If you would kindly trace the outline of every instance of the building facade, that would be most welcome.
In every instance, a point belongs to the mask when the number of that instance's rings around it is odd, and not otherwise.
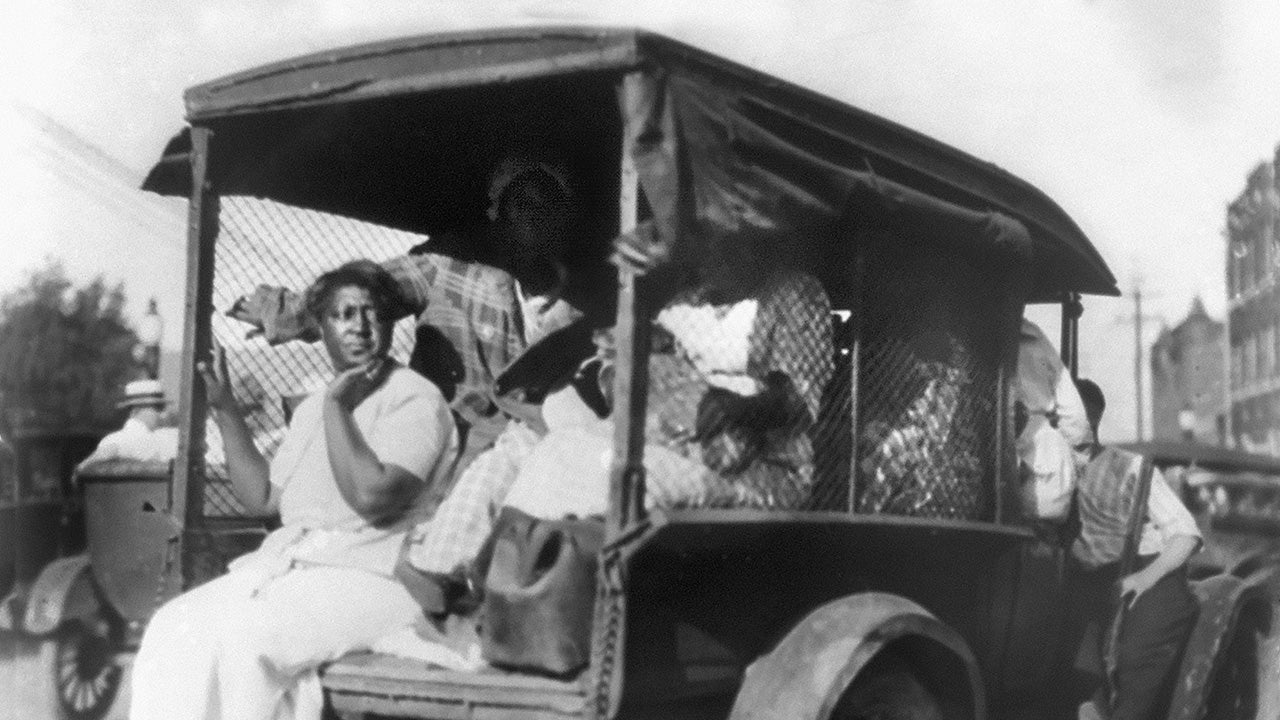
[[[1209,317],[1201,300],[1196,298],[1186,318],[1173,328],[1165,327],[1151,349],[1152,407],[1152,437],[1156,440],[1193,440],[1198,442],[1223,445],[1227,444],[1228,410],[1226,380],[1225,324]]]
[[[1249,175],[1243,192],[1228,206],[1226,259],[1228,302],[1227,332],[1229,345],[1229,433],[1233,445],[1252,451],[1280,455],[1280,291],[1276,284],[1280,271],[1280,193],[1276,178],[1280,169],[1280,147],[1272,162],[1261,164]]]

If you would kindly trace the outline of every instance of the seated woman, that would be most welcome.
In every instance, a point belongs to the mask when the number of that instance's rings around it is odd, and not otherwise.
[[[655,343],[650,359],[645,461],[648,504],[659,507],[726,507],[795,508],[807,501],[813,483],[813,450],[806,431],[816,417],[821,394],[833,371],[829,298],[815,277],[782,267],[773,251],[779,244],[776,237],[757,229],[716,235],[708,239],[695,282],[668,302],[655,319]],[[527,456],[505,503],[538,516],[584,515],[604,512],[611,456],[612,423],[601,417],[607,412],[613,350],[606,334],[600,334],[600,349],[575,382],[547,396],[543,410],[549,433]],[[666,262],[662,246],[641,232],[619,238],[615,263],[639,273],[646,273]]]
[[[162,605],[149,624],[133,666],[132,720],[196,718],[320,718],[323,700],[316,669],[323,663],[368,645],[392,628],[405,626],[421,611],[392,572],[407,529],[425,514],[426,489],[443,480],[456,450],[456,432],[448,404],[434,384],[387,358],[395,283],[375,262],[355,261],[320,276],[306,293],[306,307],[319,327],[336,375],[327,388],[307,398],[296,410],[286,436],[270,465],[257,449],[231,391],[222,351],[215,362],[198,365],[225,446],[229,475],[238,497],[251,511],[280,514],[282,526],[267,537],[260,549],[235,561],[227,574]]]

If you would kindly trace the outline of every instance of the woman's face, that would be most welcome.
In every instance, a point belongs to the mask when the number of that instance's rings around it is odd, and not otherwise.
[[[343,286],[334,291],[330,297],[327,309],[320,323],[323,340],[336,372],[341,372],[386,356],[389,346],[391,326],[382,317],[372,295],[367,289],[356,286]]]
[[[506,251],[519,260],[531,260],[558,256],[563,251],[568,239],[567,232],[570,218],[567,203],[552,197],[535,183],[524,177],[514,181],[504,196],[499,216],[502,223],[507,246]]]

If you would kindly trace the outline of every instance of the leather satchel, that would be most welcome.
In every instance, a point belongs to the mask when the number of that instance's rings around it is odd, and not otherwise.
[[[509,507],[501,510],[490,541],[476,563],[484,579],[480,636],[482,657],[495,666],[566,676],[585,666],[590,659],[591,627],[595,600],[598,556],[604,541],[603,520],[570,518],[546,521]]]

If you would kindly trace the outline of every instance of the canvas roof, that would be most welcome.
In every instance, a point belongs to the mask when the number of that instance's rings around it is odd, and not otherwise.
[[[192,87],[185,95],[189,122],[214,130],[211,177],[218,192],[254,195],[416,232],[430,232],[463,219],[454,209],[467,206],[476,189],[462,176],[491,162],[503,142],[523,132],[581,150],[589,167],[585,173],[607,204],[618,144],[617,89],[620,77],[636,70],[663,78],[672,97],[699,112],[706,128],[730,114],[734,123],[746,123],[760,142],[746,150],[768,149],[776,167],[797,169],[770,187],[801,205],[816,197],[817,206],[833,215],[851,183],[902,189],[960,214],[997,213],[1021,222],[1029,234],[1035,259],[1034,300],[1054,300],[1066,292],[1118,295],[1114,275],[1076,223],[1042,192],[996,166],[868,112],[672,40],[640,30],[558,27],[437,34],[349,47],[263,66]],[[188,193],[190,139],[185,131],[171,141],[143,187],[166,194]],[[682,150],[714,163],[746,142],[733,126],[721,137],[681,135]],[[439,194],[434,207],[422,208],[422,188]],[[757,154],[738,158],[739,164],[769,160]],[[487,146],[478,133],[495,137]]]

